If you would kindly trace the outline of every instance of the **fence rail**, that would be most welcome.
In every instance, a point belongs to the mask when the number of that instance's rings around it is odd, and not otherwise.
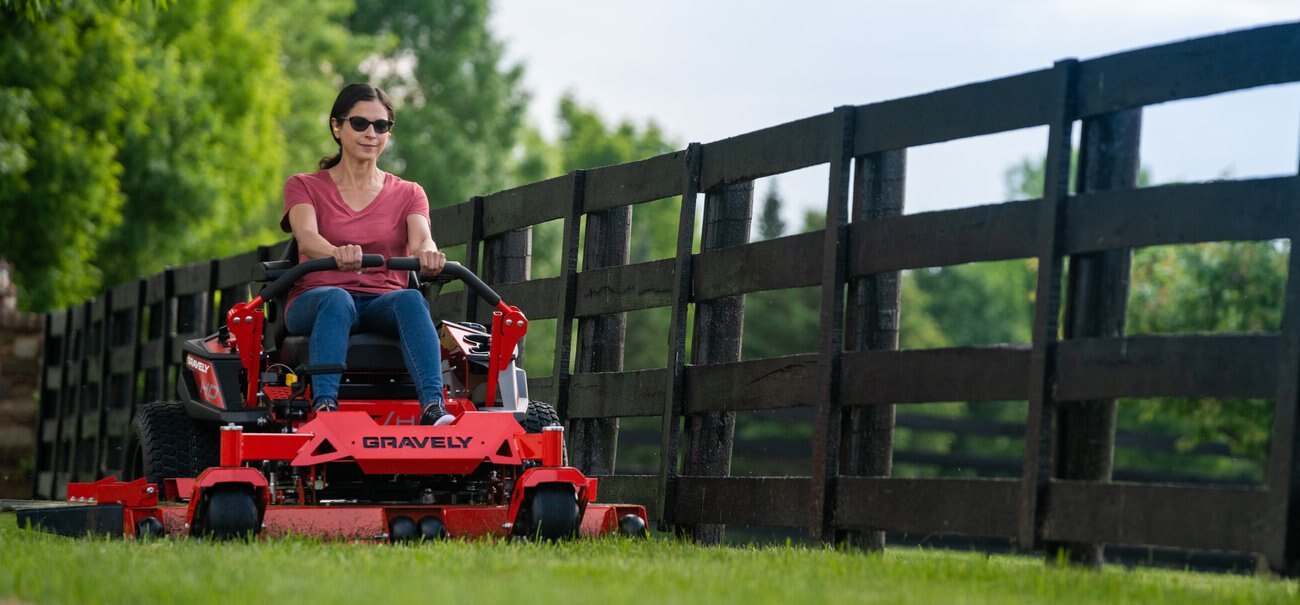
[[[1295,239],[1300,179],[1291,176],[1140,188],[1136,180],[1141,111],[1147,105],[1300,80],[1300,25],[1293,22],[1148,48],[902,99],[846,108],[632,163],[575,172],[433,211],[434,235],[444,245],[466,245],[466,263],[533,317],[557,320],[553,375],[530,380],[534,395],[553,400],[568,420],[574,462],[603,479],[602,495],[649,504],[660,523],[710,541],[726,523],[806,528],[824,539],[862,539],[879,547],[883,531],[950,533],[1017,539],[1022,548],[1085,550],[1102,542],[1260,553],[1279,571],[1300,572],[1300,469],[1296,446],[1300,356],[1300,263],[1292,247],[1281,330],[1273,334],[1139,337],[1123,335],[1129,248],[1217,241]],[[273,246],[179,268],[106,291],[97,299],[47,316],[35,492],[60,497],[62,483],[120,471],[130,411],[140,401],[167,397],[175,385],[178,341],[212,330],[232,301],[244,298],[254,264],[277,255]],[[1249,488],[1109,482],[1115,427],[1103,419],[1115,396],[1271,397],[1275,404],[1265,481]],[[899,271],[1006,259],[1037,259],[1038,274],[1032,344],[897,351]],[[1019,479],[891,479],[895,404],[1007,399],[1029,401]],[[1041,199],[902,216],[907,147],[1045,125],[1048,165]],[[732,413],[809,407],[816,421],[805,476],[729,477]],[[744,294],[812,286],[821,289],[821,342],[814,354],[740,361]],[[826,230],[761,242],[748,242],[754,180],[816,165],[828,165]],[[628,265],[627,251],[635,205],[680,195],[677,252],[672,258]],[[626,311],[669,308],[669,355],[660,369],[622,370]],[[613,476],[618,417],[659,417],[663,423],[657,474]],[[530,280],[531,226],[558,220],[563,223],[560,275]],[[486,319],[488,311],[465,294],[438,298],[433,309],[442,316]],[[1076,191],[1068,186],[1075,123],[1083,134]],[[703,231],[694,247],[700,195]]]

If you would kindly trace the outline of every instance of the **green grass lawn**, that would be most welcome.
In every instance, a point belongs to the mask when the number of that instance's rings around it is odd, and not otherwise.
[[[146,542],[71,539],[17,528],[13,513],[0,514],[0,603],[285,603],[377,605],[384,603],[667,603],[792,603],[815,602],[953,603],[1061,602],[1076,603],[1296,603],[1300,598],[1300,581],[1147,569],[1128,570],[1112,567],[1096,572],[1048,566],[1038,558],[895,548],[882,554],[803,547],[707,548],[666,540],[635,541],[616,539],[559,544],[534,544],[480,541],[401,546],[328,543],[300,539],[222,543],[170,539]]]

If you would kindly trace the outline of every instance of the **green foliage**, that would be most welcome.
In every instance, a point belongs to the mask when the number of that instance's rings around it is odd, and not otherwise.
[[[1210,332],[1275,332],[1280,328],[1289,246],[1282,242],[1216,242],[1203,244],[1144,248],[1133,251],[1126,329],[1127,334]],[[1272,416],[1272,401],[1255,399],[1168,398],[1137,400],[1127,399],[1120,402],[1120,426],[1175,435],[1185,450],[1205,441],[1227,442],[1233,450],[1256,463],[1247,467],[1229,460],[1221,460],[1216,471],[1240,476],[1248,467],[1257,473],[1266,455]],[[1007,171],[1010,197],[1036,197],[1042,193],[1043,164],[1026,159]],[[1117,452],[1117,463],[1141,462],[1128,453]],[[1139,185],[1151,183],[1150,172],[1144,168],[1139,172]],[[1193,466],[1187,459],[1170,461],[1168,468]],[[1205,461],[1193,464],[1208,469]]]
[[[573,93],[566,93],[558,103],[559,137],[555,142],[548,142],[534,130],[525,131],[522,150],[517,165],[520,181],[534,181],[577,170],[635,161],[672,151],[675,147],[653,120],[639,125],[627,119],[610,125],[593,107],[580,103]],[[636,205],[632,210],[632,230],[629,256],[631,263],[672,256],[675,252],[676,234],[680,197]],[[667,343],[668,309],[661,308],[629,313],[624,363],[627,369],[639,369],[664,366],[667,359]],[[532,276],[539,277],[558,275],[562,242],[562,221],[555,221],[533,228]],[[526,355],[526,369],[530,374],[543,375],[551,371],[554,362],[547,354]],[[532,323],[530,338],[534,342],[554,342],[554,328]]]
[[[130,12],[118,6],[100,7],[93,5],[56,7],[27,5],[44,19],[34,22],[0,17],[0,37],[7,41],[0,49],[0,100],[12,126],[0,131],[3,162],[0,166],[0,255],[13,261],[24,307],[38,309],[67,304],[93,295],[100,285],[100,274],[95,264],[96,245],[121,222],[120,210],[126,200],[118,185],[122,169],[114,160],[120,133],[136,119],[125,111],[136,100],[130,85],[143,79],[133,57],[140,50],[128,20]]]
[[[759,359],[795,354],[816,352],[820,342],[820,311],[821,289],[815,286],[745,294],[744,335],[742,342],[742,359]],[[784,202],[774,183],[764,198],[758,236],[764,240],[781,237],[785,227],[779,216]],[[824,214],[810,210],[805,212],[802,233],[824,228]],[[752,429],[738,424],[738,435]]]
[[[904,289],[904,294],[921,293],[917,300],[903,300],[903,311],[927,319],[931,326],[922,328],[915,333],[900,333],[901,348],[926,348],[940,346],[967,346],[1006,343],[1029,343],[1031,338],[1036,278],[1036,260],[1024,259],[925,269],[907,272],[903,281],[911,285]],[[911,327],[923,325],[919,321]]]
[[[782,202],[775,179],[764,198],[762,204],[762,208],[759,220],[758,231],[759,239],[764,240],[774,239],[784,235],[786,226],[780,215]]]
[[[0,133],[0,255],[14,262],[22,307],[40,311],[82,301],[108,286],[174,265],[237,252],[279,239],[280,187],[289,174],[314,170],[319,158],[336,150],[325,126],[329,107],[342,84],[372,76],[393,91],[400,117],[388,167],[426,186],[434,203],[450,203],[496,188],[507,180],[525,98],[518,86],[520,67],[500,68],[501,45],[486,32],[487,2],[355,2],[351,0],[288,0],[280,2],[199,0],[182,4],[158,0],[115,2],[6,0],[1,4],[0,103],[8,124]]]
[[[210,0],[186,3],[184,9],[138,11],[131,24],[135,36],[150,52],[141,52],[136,60],[143,73],[132,86],[138,96],[123,106],[132,121],[123,131],[117,159],[123,169],[120,188],[125,197],[121,226],[100,244],[97,255],[107,284],[118,283],[186,261],[240,252],[254,242],[273,239],[278,210],[270,201],[279,197],[286,144],[278,121],[287,114],[285,77],[278,55],[279,34],[262,16],[256,2]]]
[[[503,46],[489,34],[487,23],[489,8],[487,0],[463,0],[455,2],[430,2],[426,0],[360,0],[347,21],[352,31],[378,37],[389,44],[381,55],[368,58],[352,72],[384,87],[399,108],[390,147],[382,160],[390,169],[424,185],[433,207],[457,204],[472,196],[499,190],[509,183],[509,152],[516,144],[528,98],[520,86],[522,66],[501,67]]]
[[[283,146],[275,121],[284,111],[279,101],[286,95],[275,53],[265,53],[263,44],[275,44],[275,32],[257,19],[254,2],[188,2],[184,10],[163,11],[153,3],[68,3],[47,7],[44,19],[31,24],[6,20],[4,56],[0,68],[6,86],[3,103],[18,114],[22,127],[5,135],[4,192],[0,194],[0,218],[6,230],[0,253],[14,261],[25,308],[40,309],[69,304],[94,295],[101,287],[161,269],[166,264],[238,250],[269,229],[260,208],[278,192]]]
[[[1131,291],[1127,319],[1128,334],[1212,332],[1275,332],[1280,329],[1290,244],[1286,242],[1222,242],[1193,245],[1144,248],[1134,251]],[[1238,453],[1261,463],[1266,457],[1272,420],[1272,399],[1167,398],[1122,401],[1124,413],[1138,422],[1180,435],[1182,446],[1189,449],[1203,441],[1225,441]]]
[[[288,88],[282,102],[287,104],[287,110],[280,119],[278,128],[287,143],[284,164],[279,170],[284,179],[293,173],[313,171],[322,157],[336,153],[337,148],[328,129],[328,112],[339,90],[350,81],[362,79],[356,72],[359,61],[394,46],[388,39],[354,32],[348,28],[348,19],[356,9],[355,0],[278,0],[274,2],[263,2],[259,8],[259,18],[267,21],[271,29],[277,31],[280,40],[278,52]],[[268,205],[277,223],[281,209],[278,190]]]
[[[148,542],[70,539],[16,528],[12,512],[0,514],[0,549],[8,555],[0,571],[0,601],[41,603],[213,603],[306,601],[314,604],[429,601],[431,597],[476,603],[570,603],[575,601],[606,603],[842,603],[846,602],[925,603],[958,601],[964,603],[1293,603],[1300,594],[1300,582],[1272,578],[1108,566],[1098,571],[1045,565],[1040,557],[893,548],[877,554],[817,547],[785,546],[731,548],[701,547],[674,540],[587,540],[555,544],[479,540],[400,546],[327,543],[299,538],[235,542],[171,539]]]

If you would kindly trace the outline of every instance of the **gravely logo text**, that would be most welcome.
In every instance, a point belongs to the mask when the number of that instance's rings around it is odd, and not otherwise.
[[[368,449],[460,449],[467,448],[474,438],[457,436],[446,437],[440,436],[428,436],[424,437],[362,437],[363,448]]]

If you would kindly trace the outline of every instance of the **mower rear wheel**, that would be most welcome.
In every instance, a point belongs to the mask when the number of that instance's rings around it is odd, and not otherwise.
[[[530,401],[528,405],[524,418],[521,423],[522,427],[529,433],[541,433],[546,426],[562,425],[556,409],[549,404],[537,401]]]
[[[256,504],[252,493],[241,487],[225,485],[218,485],[212,488],[208,497],[204,516],[203,529],[208,536],[218,539],[246,538],[256,534],[260,528]]]
[[[161,487],[164,479],[175,477],[193,477],[203,470],[219,462],[219,439],[215,425],[200,423],[190,418],[182,401],[157,401],[142,404],[137,410],[132,425],[131,441],[128,449],[125,470],[128,479],[142,478]]]
[[[562,484],[542,484],[531,489],[529,513],[530,521],[526,529],[525,535],[551,541],[573,538],[577,534],[579,526],[579,510],[574,490],[571,486]]]

